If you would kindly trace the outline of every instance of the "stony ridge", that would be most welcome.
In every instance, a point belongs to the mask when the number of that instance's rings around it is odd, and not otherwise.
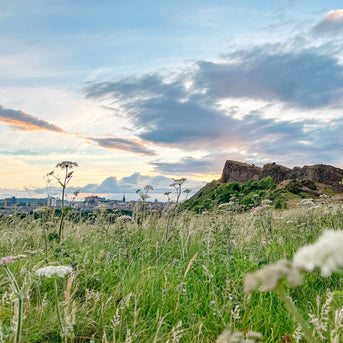
[[[220,181],[223,183],[231,183],[236,182],[243,183],[251,179],[258,181],[269,176],[272,177],[273,181],[278,184],[279,183],[286,180],[297,180],[301,181],[308,180],[330,186],[331,189],[336,192],[343,192],[343,187],[342,183],[343,175],[343,170],[329,165],[321,164],[317,164],[310,166],[288,168],[284,166],[273,163],[265,164],[262,168],[254,165],[231,160],[227,160],[224,167]]]

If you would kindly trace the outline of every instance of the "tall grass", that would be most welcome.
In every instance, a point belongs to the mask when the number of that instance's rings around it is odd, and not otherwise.
[[[254,331],[263,334],[263,342],[278,342],[288,336],[292,342],[301,341],[297,322],[276,295],[271,292],[245,294],[243,282],[245,275],[284,258],[290,260],[296,251],[306,243],[314,242],[326,228],[342,229],[343,210],[340,204],[326,204],[314,208],[306,206],[291,210],[275,211],[267,207],[256,213],[235,214],[225,210],[218,210],[200,215],[186,212],[172,217],[153,214],[145,215],[139,223],[124,217],[111,224],[105,216],[100,216],[94,221],[77,224],[66,220],[62,240],[59,245],[54,238],[46,243],[46,239],[58,223],[58,218],[49,217],[49,224],[44,217],[35,221],[32,217],[21,219],[14,217],[0,219],[0,256],[27,254],[26,258],[17,260],[8,266],[20,288],[30,279],[30,286],[23,291],[23,309],[21,329],[22,342],[62,342],[61,327],[68,328],[68,335],[63,335],[64,342],[215,342],[223,331],[236,332]],[[313,342],[334,342],[333,337],[340,337],[343,324],[343,312],[343,294],[340,274],[335,273],[325,278],[316,270],[305,275],[302,286],[287,289],[288,293],[314,333]],[[18,300],[15,296],[4,268],[0,268],[0,342],[13,342],[16,333]],[[70,277],[59,278],[54,281],[37,277],[35,271],[46,265],[70,265],[74,271]],[[327,325],[327,330],[316,331],[313,317],[320,321],[321,309],[328,298],[329,291],[332,298],[325,313]],[[169,238],[165,241],[165,228],[169,225]],[[341,325],[335,317],[342,316]]]

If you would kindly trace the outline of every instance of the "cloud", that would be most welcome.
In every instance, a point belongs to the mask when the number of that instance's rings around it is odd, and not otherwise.
[[[318,24],[313,27],[313,32],[317,34],[333,34],[343,32],[343,9],[338,9],[340,10],[332,10],[325,14],[323,18]]]
[[[228,57],[228,61],[220,63],[202,61],[198,61],[198,70],[194,78],[196,87],[206,89],[206,95],[212,99],[239,98],[245,98],[262,100],[270,103],[281,102],[288,106],[311,109],[337,105],[337,98],[343,96],[343,67],[335,57],[312,49],[307,49],[292,52],[282,51],[278,48],[267,45],[237,52]],[[239,58],[238,62],[233,63],[234,58]]]
[[[59,127],[46,121],[33,116],[21,110],[17,110],[7,109],[0,105],[0,122],[4,123],[4,124],[8,125],[16,130],[23,131],[41,131],[43,130],[56,132],[61,133],[68,133]]]
[[[343,65],[327,51],[328,46],[319,46],[315,48],[303,47],[300,41],[295,40],[287,44],[267,44],[233,52],[220,61],[197,61],[194,67],[171,79],[157,73],[105,82],[89,84],[86,89],[86,97],[96,99],[107,99],[118,104],[131,122],[140,139],[158,145],[178,148],[191,151],[241,151],[244,156],[254,156],[259,159],[290,163],[301,160],[307,163],[318,162],[320,156],[323,161],[339,160],[341,155],[335,144],[343,145],[340,140],[342,124],[338,119],[321,121],[315,119],[315,112],[321,110],[340,111],[343,106]],[[191,157],[187,157],[174,164],[167,161],[154,161],[150,164],[159,172],[172,171],[176,173],[203,168],[208,171],[211,159],[203,161]],[[295,121],[282,115],[282,109],[289,111],[310,114],[311,119]],[[262,105],[258,108],[247,110],[238,118],[240,102],[244,104],[248,100],[259,101]],[[279,110],[271,117],[266,117],[264,112],[267,107]],[[219,105],[224,99],[229,104],[225,109]]]
[[[40,156],[43,154],[44,156],[44,153],[36,151],[28,150],[24,149],[22,150],[10,151],[4,150],[0,150],[0,154],[4,155],[17,156]]]
[[[118,181],[116,177],[110,177],[106,179],[100,184],[89,184],[81,188],[81,192],[86,193],[114,194],[117,193],[135,193],[137,189],[141,189],[148,184],[154,187],[153,193],[163,193],[166,191],[171,190],[170,186],[172,179],[161,175],[157,176],[151,176],[143,175],[139,173],[135,173],[127,177],[124,177]],[[204,182],[199,182],[192,180],[186,181],[186,184],[190,185],[194,188],[198,189],[204,185]]]
[[[240,154],[226,153],[221,153],[219,154],[215,154],[207,155],[203,157],[199,158],[195,158],[190,156],[185,157],[176,162],[169,162],[153,161],[148,164],[153,166],[155,171],[165,174],[176,174],[180,175],[199,174],[220,174],[226,159],[236,159],[241,160],[245,158]]]
[[[120,138],[108,137],[99,138],[93,137],[89,137],[85,140],[88,142],[104,148],[117,150],[126,151],[142,155],[150,156],[155,155],[155,152],[145,147],[141,140]]]

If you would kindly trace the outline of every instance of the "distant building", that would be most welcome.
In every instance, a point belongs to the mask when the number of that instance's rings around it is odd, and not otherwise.
[[[104,201],[105,199],[106,198],[102,198],[98,196],[89,196],[85,197],[85,203],[89,205],[93,205],[97,204],[101,201]]]
[[[4,207],[7,207],[15,204],[16,202],[16,198],[14,197],[10,197],[12,198],[5,198],[4,201]]]
[[[123,198],[122,202],[124,202],[125,204],[126,200],[125,197],[125,193],[123,194]]]
[[[48,198],[46,198],[45,202],[45,206],[52,207],[56,207],[57,203],[56,198],[48,196]]]

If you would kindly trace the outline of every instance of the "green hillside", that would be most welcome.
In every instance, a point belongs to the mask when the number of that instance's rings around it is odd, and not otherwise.
[[[311,181],[301,181],[289,180],[278,185],[274,183],[272,177],[268,177],[259,181],[250,180],[244,183],[222,183],[218,180],[210,182],[189,199],[182,204],[181,209],[185,209],[192,210],[198,213],[207,210],[214,209],[222,204],[226,204],[237,212],[241,212],[249,210],[253,207],[261,205],[264,199],[272,200],[274,208],[287,208],[287,200],[299,200],[310,197],[316,198],[322,193],[333,194],[327,189],[323,189],[315,183]]]

